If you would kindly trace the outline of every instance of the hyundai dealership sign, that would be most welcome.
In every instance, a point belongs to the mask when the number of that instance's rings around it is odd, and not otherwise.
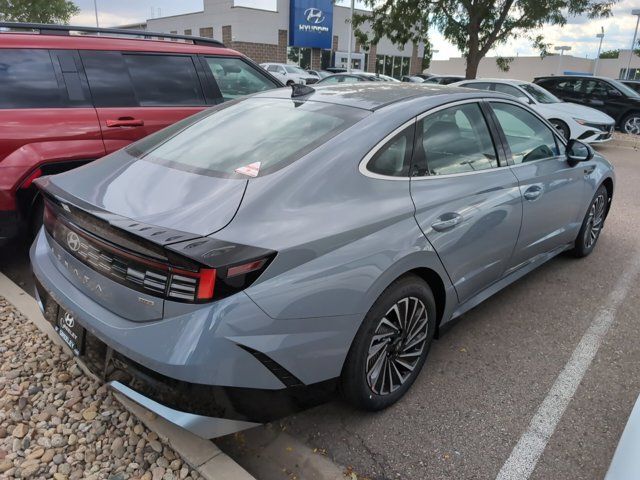
[[[333,4],[333,0],[291,0],[290,7],[290,31],[289,42],[290,46],[320,48],[330,49],[332,44]]]

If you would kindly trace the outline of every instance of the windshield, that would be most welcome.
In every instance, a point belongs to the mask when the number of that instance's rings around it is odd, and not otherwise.
[[[302,102],[280,99],[249,98],[245,100],[223,104],[219,107],[202,112],[195,121],[181,123],[178,127],[174,125],[127,148],[128,153],[144,160],[191,172],[227,178],[248,178],[235,170],[260,162],[256,173],[261,176],[279,169],[305,155],[366,116],[369,112],[361,109],[311,101]]]
[[[640,94],[634,90],[630,87],[618,81],[614,80],[608,80],[610,83],[624,94],[629,97],[636,98],[640,98]]]
[[[296,66],[290,66],[289,65],[285,66],[285,68],[288,73],[290,73],[302,75],[308,75],[306,71]]]
[[[561,100],[543,88],[531,83],[524,83],[519,85],[519,87],[526,91],[529,94],[539,103],[545,104],[558,103],[562,102]]]

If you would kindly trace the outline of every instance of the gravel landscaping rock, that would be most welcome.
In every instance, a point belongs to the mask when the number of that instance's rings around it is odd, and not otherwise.
[[[58,480],[69,480],[200,479],[200,475],[185,464],[176,453],[119,404],[108,389],[84,375],[70,354],[51,341],[2,297],[0,299],[0,478],[52,478]]]

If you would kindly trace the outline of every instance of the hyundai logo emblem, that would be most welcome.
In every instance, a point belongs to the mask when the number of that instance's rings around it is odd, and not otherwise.
[[[64,318],[64,322],[67,327],[71,329],[74,327],[75,321],[73,316],[69,313],[65,313]]]
[[[322,11],[316,8],[311,7],[305,10],[304,14],[308,23],[319,24],[324,22],[325,18]]]
[[[67,235],[67,244],[70,249],[74,252],[78,251],[80,247],[80,239],[78,235],[74,232],[70,231]]]

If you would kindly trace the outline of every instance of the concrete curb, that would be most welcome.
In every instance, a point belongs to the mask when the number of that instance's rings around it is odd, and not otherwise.
[[[269,478],[294,478],[306,480],[343,480],[355,478],[348,469],[334,463],[319,450],[311,448],[296,438],[281,430],[278,425],[273,423],[244,431],[216,440],[225,451],[232,453],[239,463],[251,473]]]
[[[185,462],[206,480],[254,480],[256,479],[219,449],[213,442],[201,438],[173,424],[149,411],[143,407],[119,394],[114,393],[115,398],[131,413],[135,416],[151,430],[158,434],[159,438],[168,445],[183,458]],[[68,350],[68,348],[55,331],[49,322],[44,319],[36,302],[32,297],[0,272],[0,294],[41,331],[49,336],[52,341]],[[83,371],[94,379],[98,380],[77,357],[76,362]]]

